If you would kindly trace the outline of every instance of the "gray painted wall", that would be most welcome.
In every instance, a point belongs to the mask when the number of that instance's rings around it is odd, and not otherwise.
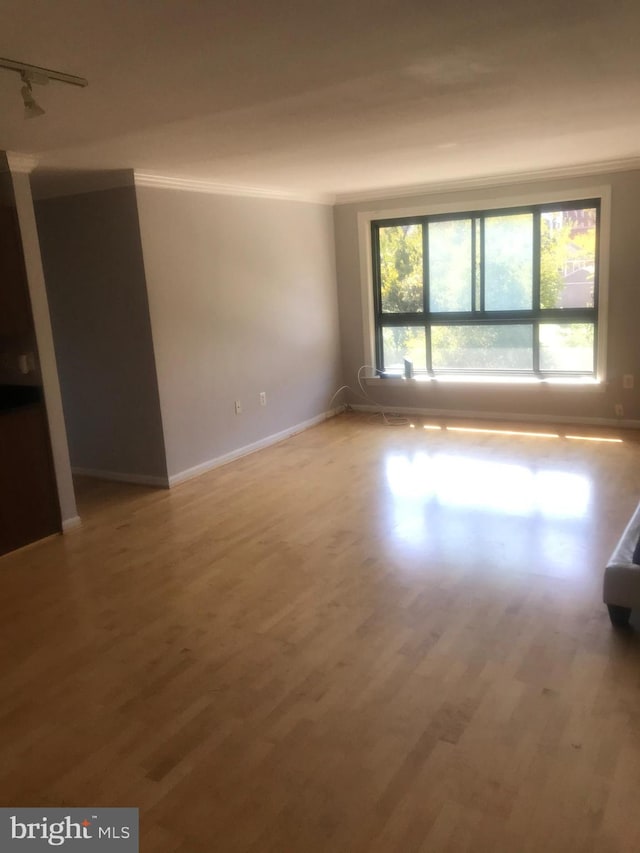
[[[67,428],[72,467],[108,474],[122,474],[166,483],[166,462],[135,192],[133,185],[100,191],[36,201],[36,212]]]
[[[344,381],[355,387],[356,373],[364,358],[364,342],[358,233],[358,212],[399,210],[439,204],[462,204],[471,200],[481,203],[493,197],[516,199],[530,193],[566,191],[568,199],[577,188],[609,185],[612,189],[609,279],[609,310],[606,385],[597,389],[582,390],[564,387],[485,385],[442,383],[385,384],[386,379],[369,384],[368,392],[385,405],[442,411],[509,414],[542,415],[552,418],[614,419],[614,403],[623,403],[626,420],[640,420],[640,339],[638,333],[638,319],[640,315],[640,240],[638,236],[637,212],[640,201],[640,171],[487,188],[428,196],[378,199],[370,202],[338,205],[335,209],[336,250]],[[621,385],[624,373],[635,374],[635,390],[624,390]]]
[[[169,471],[171,477],[325,413],[341,380],[332,209],[326,206],[289,201],[222,196],[138,186],[137,196]],[[267,408],[259,406],[259,392],[267,393]],[[243,414],[235,415],[234,400],[242,401]]]

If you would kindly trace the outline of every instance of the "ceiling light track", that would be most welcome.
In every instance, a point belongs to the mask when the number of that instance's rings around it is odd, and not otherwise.
[[[5,58],[0,58],[0,67],[20,74],[22,85],[21,90],[24,106],[24,118],[34,118],[42,115],[46,112],[36,101],[33,95],[32,84],[46,85],[51,80],[79,87],[85,87],[89,84],[85,78]]]
[[[46,68],[16,61],[5,58],[0,58],[0,68],[14,71],[22,75],[25,74],[32,83],[46,84],[49,80],[53,80],[75,86],[81,87],[85,87],[89,84],[85,78]]]

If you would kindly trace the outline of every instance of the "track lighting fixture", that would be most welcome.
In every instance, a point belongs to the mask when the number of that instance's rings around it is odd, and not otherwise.
[[[34,118],[42,115],[46,112],[38,105],[33,96],[32,91],[31,81],[26,73],[24,71],[21,76],[24,84],[21,89],[21,92],[24,104],[24,118]]]
[[[33,95],[32,84],[46,85],[51,80],[61,82],[80,87],[86,87],[88,83],[87,79],[53,70],[27,64],[4,58],[0,58],[0,67],[20,74],[22,82],[21,93],[24,105],[24,118],[33,118],[43,115],[45,111],[36,101]]]

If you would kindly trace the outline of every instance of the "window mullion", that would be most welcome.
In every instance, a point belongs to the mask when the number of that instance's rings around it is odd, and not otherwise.
[[[601,211],[600,204],[596,203],[596,229],[595,252],[595,258],[599,260],[600,254],[600,227]],[[594,272],[593,308],[597,310],[599,303],[599,263],[596,262]],[[596,349],[594,345],[594,353]],[[594,366],[594,373],[596,368]]]
[[[471,251],[472,255],[471,276],[471,289],[472,287],[471,302],[472,312],[474,313],[478,311],[477,298],[477,276],[478,272],[477,267],[477,251],[476,224],[477,220],[474,216],[471,221],[472,232]]]
[[[538,209],[533,211],[533,247],[532,270],[532,310],[537,313],[541,311],[541,221],[540,210]],[[533,357],[533,370],[535,374],[539,374],[540,368],[539,327],[539,322],[534,322],[532,327],[533,341],[532,353]]]
[[[485,219],[483,215],[480,218],[480,304],[479,309],[482,314],[485,310]]]
[[[432,374],[432,357],[431,334],[431,324],[429,318],[429,289],[430,285],[429,266],[429,232],[428,225],[429,221],[426,217],[422,222],[423,244],[423,308],[425,320],[426,369],[429,374]]]
[[[533,369],[534,374],[540,374],[540,325],[539,321],[534,321],[532,325],[532,347]]]

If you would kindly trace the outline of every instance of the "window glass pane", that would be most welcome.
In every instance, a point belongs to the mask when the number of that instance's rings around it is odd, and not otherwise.
[[[589,323],[583,324],[554,324],[540,323],[540,367],[541,371],[582,372],[594,372],[594,325]]]
[[[472,307],[472,220],[450,220],[429,223],[429,299],[431,311],[470,311]]]
[[[426,370],[426,335],[424,327],[387,327],[383,329],[383,354],[385,370],[404,370],[404,358],[409,359],[413,364],[414,370]]]
[[[434,370],[458,369],[479,370],[533,370],[532,344],[533,338],[532,325],[488,325],[432,326],[432,364]]]
[[[596,208],[585,209],[545,212],[541,214],[541,308],[553,308],[594,307],[596,231]]]
[[[423,311],[423,268],[422,225],[416,224],[380,227],[379,234],[381,296],[382,311],[390,313]]]
[[[486,217],[485,222],[484,255],[485,263],[485,310],[519,310],[532,308],[533,240],[533,215],[525,214]]]

